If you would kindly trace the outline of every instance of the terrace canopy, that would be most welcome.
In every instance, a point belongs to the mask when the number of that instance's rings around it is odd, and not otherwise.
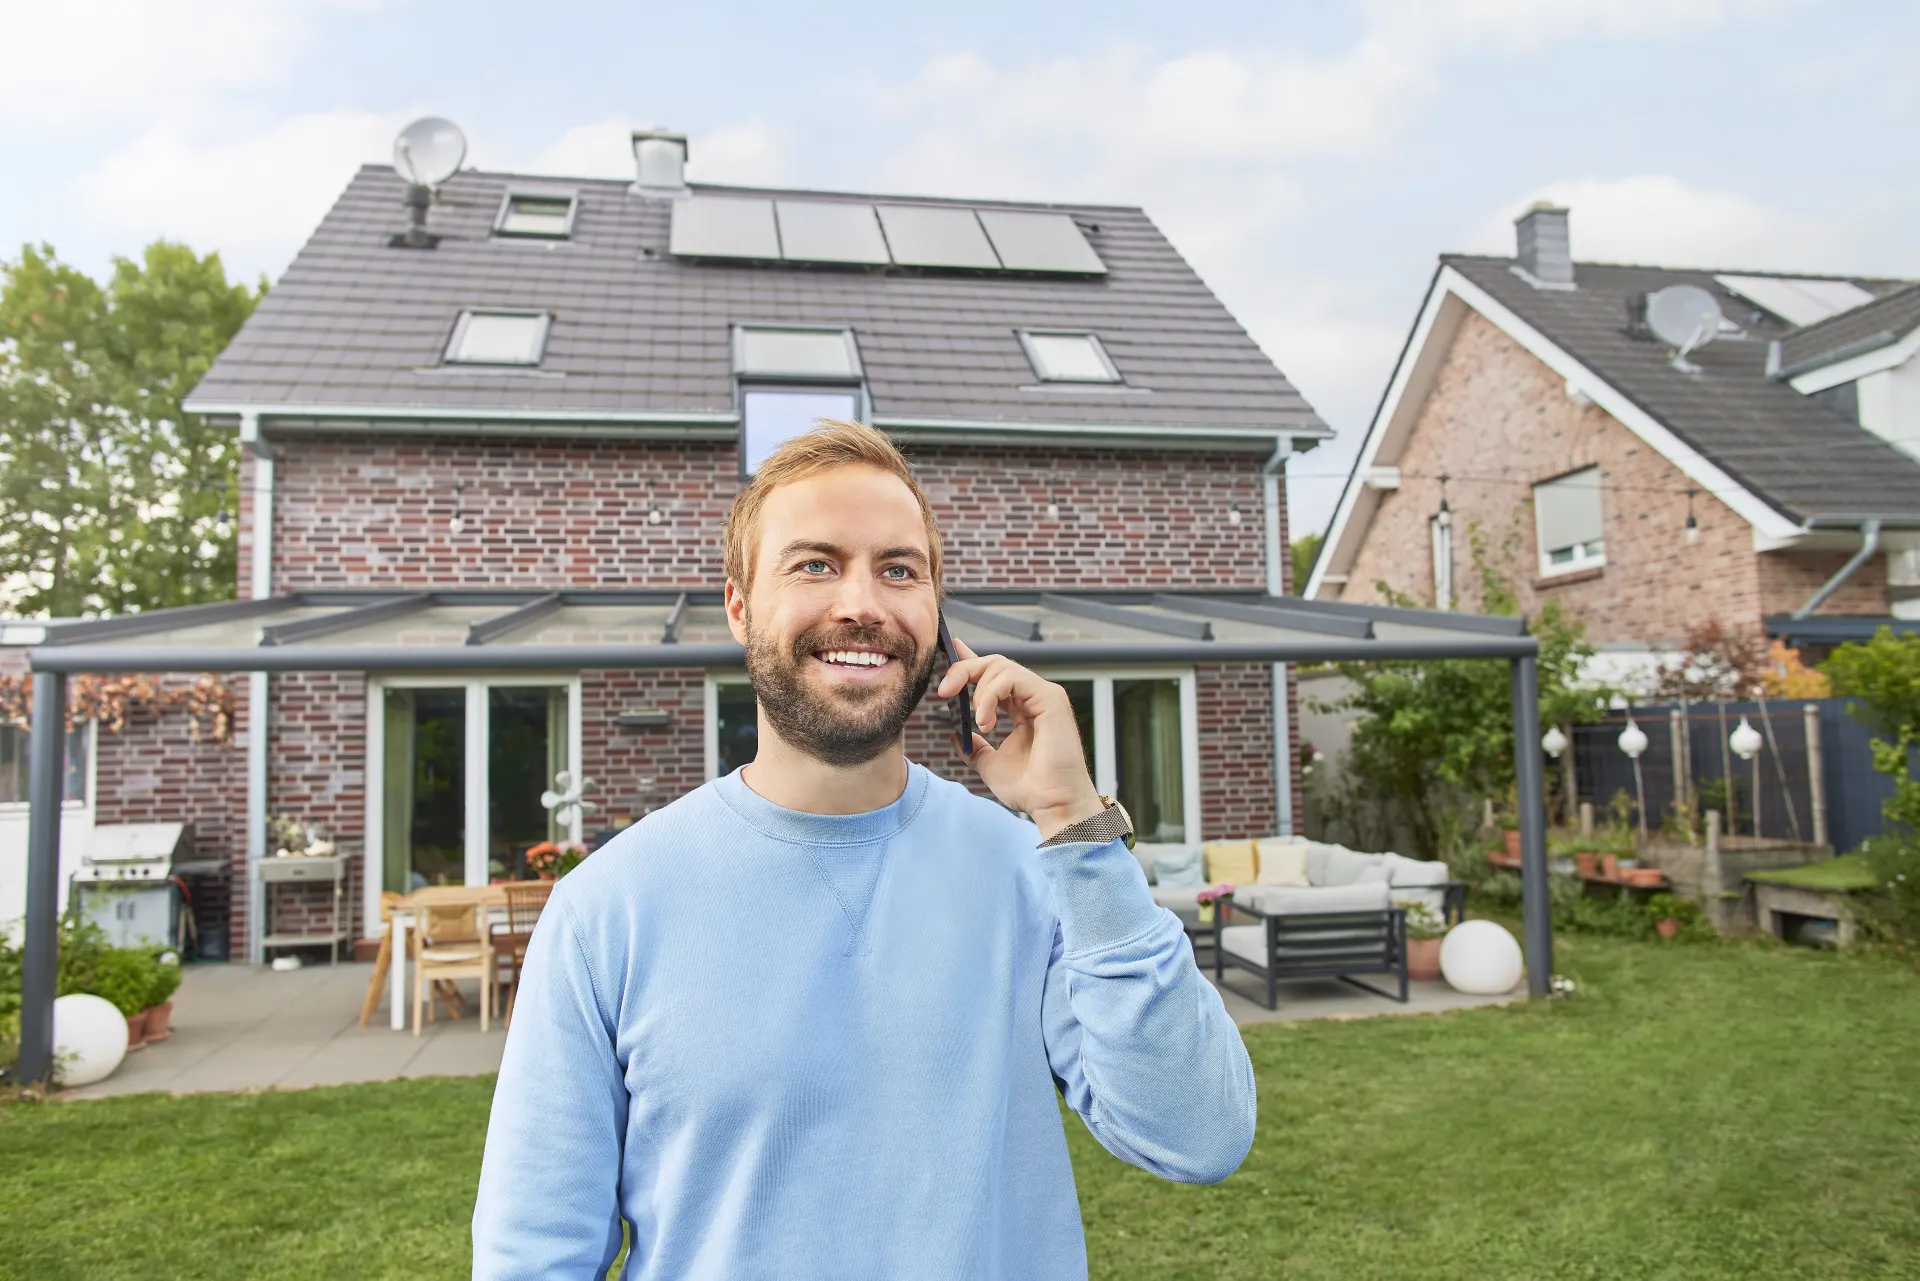
[[[8,623],[0,629],[0,644],[27,645],[33,680],[28,875],[20,1071],[23,1080],[44,1080],[52,1067],[52,1004],[55,993],[60,814],[68,675],[83,673],[435,672],[740,667],[745,654],[728,632],[719,591],[310,591],[253,600],[161,610],[111,619]],[[952,629],[979,653],[1000,653],[1023,664],[1258,663],[1476,658],[1509,661],[1515,741],[1528,744],[1538,736],[1537,645],[1520,620],[1229,592],[1044,592],[964,589],[948,596],[943,607]],[[1539,754],[1517,752],[1523,858],[1524,918],[1530,994],[1546,996],[1552,967]],[[252,734],[252,776],[264,791],[266,735]],[[251,859],[264,852],[250,840]]]

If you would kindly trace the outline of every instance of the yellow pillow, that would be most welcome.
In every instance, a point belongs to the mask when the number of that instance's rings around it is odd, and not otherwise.
[[[1264,840],[1255,842],[1258,859],[1258,883],[1271,885],[1308,886],[1307,863],[1308,843],[1305,839],[1296,838],[1288,840]]]
[[[1257,864],[1254,841],[1226,842],[1206,842],[1204,848],[1207,880],[1211,884],[1229,883],[1237,886],[1254,883]]]

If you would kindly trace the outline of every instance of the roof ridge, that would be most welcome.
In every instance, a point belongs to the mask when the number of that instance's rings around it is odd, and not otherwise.
[[[1896,294],[1912,287],[1920,287],[1920,280],[1904,277],[1838,273],[1807,270],[1793,271],[1765,270],[1720,266],[1698,266],[1574,259],[1572,265],[1636,270],[1717,275],[1730,275],[1787,280],[1810,280],[1892,285]],[[1443,252],[1439,255],[1441,262],[1467,260],[1513,264],[1519,260],[1509,255],[1457,252]],[[1892,295],[1877,296],[1875,302]]]

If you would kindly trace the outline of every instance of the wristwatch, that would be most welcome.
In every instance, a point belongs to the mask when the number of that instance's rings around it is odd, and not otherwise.
[[[1135,848],[1135,830],[1129,814],[1116,798],[1102,794],[1099,799],[1105,807],[1100,813],[1067,826],[1042,843],[1042,847],[1075,842],[1106,843],[1123,836],[1128,850]]]

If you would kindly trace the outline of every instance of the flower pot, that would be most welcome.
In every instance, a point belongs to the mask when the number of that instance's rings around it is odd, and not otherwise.
[[[1516,829],[1508,829],[1503,831],[1504,850],[1509,859],[1520,859],[1522,855],[1521,833]]]
[[[1643,887],[1659,887],[1666,881],[1665,875],[1659,868],[1640,867],[1622,870],[1622,875],[1630,884]]]
[[[1620,875],[1619,861],[1616,855],[1607,854],[1602,856],[1601,864],[1603,875],[1609,879],[1619,879]]]
[[[1659,919],[1656,923],[1657,934],[1664,939],[1671,939],[1677,935],[1681,922],[1676,918],[1667,917]]]
[[[125,1016],[127,1025],[128,1035],[127,1047],[129,1052],[143,1046],[146,1036],[147,1012],[142,1011],[136,1014]]]
[[[1600,864],[1600,856],[1598,852],[1589,851],[1574,853],[1577,875],[1584,877],[1591,877],[1597,875]]]
[[[1417,939],[1411,937],[1406,941],[1408,977],[1413,980],[1437,980],[1441,975],[1440,962],[1441,947],[1444,940],[1440,938]]]
[[[172,1001],[150,1007],[144,1013],[146,1021],[145,1026],[146,1040],[150,1042],[165,1040],[171,1034],[169,1029]]]
[[[1214,923],[1215,917],[1215,903],[1211,902],[1197,903],[1197,918],[1199,924],[1206,925]]]

